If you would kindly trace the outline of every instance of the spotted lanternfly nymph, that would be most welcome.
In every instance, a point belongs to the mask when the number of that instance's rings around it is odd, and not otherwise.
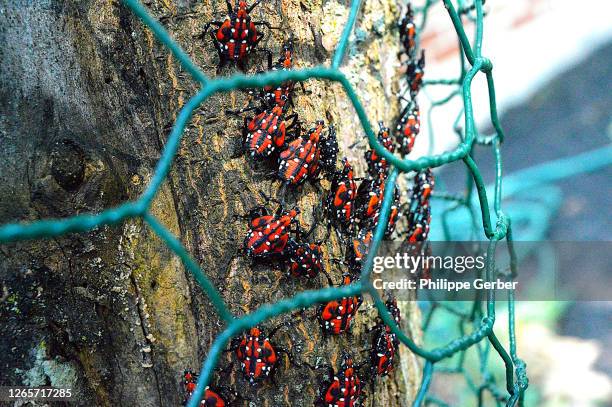
[[[344,297],[339,300],[333,300],[321,306],[319,313],[319,319],[324,332],[325,333],[338,335],[349,330],[351,322],[355,315],[363,300],[359,294],[351,297]],[[343,281],[342,285],[349,285],[353,280],[349,274],[345,273],[343,276]]]
[[[250,228],[244,241],[244,249],[248,256],[252,258],[268,258],[276,256],[281,257],[286,254],[285,249],[289,240],[289,233],[292,225],[297,225],[297,215],[300,213],[298,208],[287,211],[278,211],[273,215],[268,215],[265,208],[258,208],[262,210],[251,213],[249,224]]]
[[[430,229],[431,213],[429,204],[423,205],[418,204],[413,210],[412,206],[406,215],[408,226],[406,233],[408,242],[411,243],[426,241]]]
[[[279,164],[278,177],[287,184],[294,185],[298,185],[304,182],[308,178],[314,178],[318,173],[318,165],[321,152],[319,143],[324,126],[324,122],[320,120],[316,123],[316,127],[310,129],[307,135],[300,136],[289,144],[285,150],[281,152],[279,159]]]
[[[389,237],[394,231],[396,227],[398,220],[401,215],[400,210],[400,192],[396,184],[394,192],[394,199],[391,206],[389,213],[387,224],[384,235],[385,237]],[[380,215],[380,211],[377,211],[372,220],[373,227],[377,226]]]
[[[243,130],[244,146],[253,158],[264,158],[269,156],[276,150],[282,148],[285,144],[286,133],[295,127],[297,118],[297,114],[293,114],[285,118],[283,108],[277,105],[270,109],[265,109],[260,112],[253,118],[245,118]],[[288,119],[293,121],[287,124]]]
[[[299,243],[292,240],[289,243],[289,254],[288,259],[290,272],[293,276],[298,277],[303,276],[311,279],[317,277],[320,273],[324,271],[323,266],[323,253],[320,245],[315,243]]]
[[[407,63],[406,68],[406,77],[410,93],[413,99],[419,91],[421,86],[424,73],[425,61],[425,57],[424,50],[422,50],[420,58],[418,60],[412,59]]]
[[[379,155],[373,148],[365,152],[365,158],[368,165],[368,172],[371,177],[378,177],[380,173],[386,174],[388,170],[388,164],[385,158]],[[386,149],[392,153],[396,150],[390,134],[390,129],[381,121],[379,124],[378,140],[383,146]]]
[[[393,318],[395,323],[399,326],[401,322],[401,313],[399,308],[397,304],[397,300],[394,296],[390,295],[385,303],[386,307],[390,313]],[[389,327],[385,328],[391,332]]]
[[[421,257],[424,258],[428,258],[432,256],[432,249],[428,241],[417,241],[416,236],[411,243],[410,240],[410,231],[407,232],[408,237],[402,246],[402,251],[406,253],[413,258]],[[423,279],[427,280],[431,279],[431,265],[429,261],[423,261],[413,270],[413,274],[419,279]]]
[[[328,174],[335,174],[337,157],[339,150],[338,143],[336,135],[336,130],[334,126],[330,125],[328,130],[328,134],[321,138],[320,142],[321,148],[321,153],[320,157],[319,166],[321,170]]]
[[[361,405],[363,394],[363,386],[357,372],[358,368],[354,363],[351,355],[347,352],[343,350],[341,365],[337,373],[330,367],[330,380],[324,381],[320,398],[316,404],[317,406],[336,407],[356,407]]]
[[[372,374],[376,376],[386,376],[393,370],[393,366],[399,345],[399,341],[396,334],[393,333],[390,327],[385,324],[380,320],[373,328],[374,333],[372,347],[370,354],[371,366]],[[388,310],[391,314],[395,323],[399,325],[401,321],[401,316],[395,297],[389,296],[385,304]]]
[[[403,109],[398,120],[395,133],[397,142],[399,146],[399,151],[402,156],[409,154],[412,150],[417,136],[420,130],[420,114],[419,107],[415,100],[406,105]]]
[[[235,351],[235,353],[241,365],[241,370],[245,378],[250,384],[255,385],[268,377],[278,362],[278,356],[273,345],[260,328],[254,327],[249,330],[241,339]]]
[[[287,81],[277,86],[265,85],[261,97],[265,106],[272,107],[277,106],[284,107],[287,103],[291,103],[292,94],[295,84],[293,81]],[[293,63],[293,53],[294,49],[293,40],[289,39],[284,43],[281,55],[278,61],[273,65],[271,53],[268,54],[268,71],[291,70]]]
[[[377,376],[386,376],[392,371],[399,342],[395,334],[389,332],[383,324],[379,324],[374,327],[374,334],[371,353],[370,354],[372,369],[372,373]]]
[[[400,41],[403,47],[403,52],[407,55],[409,59],[413,59],[416,49],[416,26],[414,22],[414,16],[413,11],[410,4],[408,4],[405,14],[400,21],[399,26]]]
[[[432,192],[435,185],[435,179],[432,170],[428,168],[424,170],[417,173],[414,178],[414,185],[411,192],[412,195],[411,200],[417,200],[419,203],[424,204],[428,203]]]
[[[357,186],[353,176],[353,169],[345,156],[342,161],[343,165],[342,169],[334,174],[329,194],[324,204],[324,209],[330,225],[334,227],[341,232],[347,233],[352,230],[354,219],[353,207],[357,192]]]
[[[361,273],[362,261],[367,255],[373,236],[373,228],[362,228],[358,233],[356,237],[351,240],[346,252],[346,259],[349,269],[352,274],[357,275]]]
[[[221,396],[206,386],[204,396],[200,403],[200,407],[225,407],[226,405],[225,401],[221,397]],[[192,396],[196,388],[197,376],[196,374],[189,370],[185,370],[183,377],[183,383],[185,387],[186,396],[183,404],[187,404],[187,403]]]
[[[406,233],[408,243],[420,242],[426,240],[430,229],[431,211],[429,202],[435,183],[433,173],[429,168],[416,174],[414,180],[414,184],[411,191],[411,195],[408,209],[406,212],[406,218],[408,227]]]
[[[249,7],[245,1],[241,0],[237,0],[233,8],[229,0],[226,0],[228,11],[228,17],[223,21],[214,21],[210,22],[205,26],[204,33],[209,33],[220,58],[218,71],[229,62],[236,63],[241,70],[245,71],[245,63],[248,56],[264,37],[257,27],[262,25],[271,28],[268,22],[253,22],[249,14],[262,0],[258,0]],[[211,30],[211,26],[218,27]]]
[[[355,202],[355,215],[357,220],[362,227],[373,224],[377,218],[381,207],[384,196],[385,184],[386,178],[384,174],[380,173],[375,177],[369,177],[361,182],[357,191],[357,194]]]

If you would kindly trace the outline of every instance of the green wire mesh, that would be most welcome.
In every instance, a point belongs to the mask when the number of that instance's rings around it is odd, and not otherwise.
[[[94,215],[81,215],[59,220],[42,220],[25,224],[7,224],[0,227],[0,243],[57,236],[73,232],[85,232],[102,226],[119,224],[127,219],[141,217],[180,259],[204,291],[226,325],[212,345],[202,367],[195,391],[187,407],[197,407],[219,358],[230,340],[244,330],[275,316],[315,304],[361,293],[370,295],[382,319],[412,352],[425,359],[421,384],[413,405],[419,406],[425,403],[445,406],[444,402],[426,394],[435,370],[448,373],[465,373],[462,364],[453,369],[434,366],[442,360],[458,354],[463,361],[466,350],[475,346],[485,364],[490,346],[498,353],[505,366],[505,391],[497,387],[492,377],[482,368],[484,382],[477,386],[465,375],[469,385],[477,395],[479,405],[483,404],[484,393],[489,392],[498,405],[505,402],[507,406],[523,405],[524,393],[528,385],[524,362],[517,357],[514,327],[514,299],[512,293],[508,296],[509,350],[505,349],[494,332],[495,316],[495,300],[493,291],[487,293],[485,313],[475,301],[471,314],[463,316],[464,320],[471,322],[475,329],[438,348],[428,349],[419,346],[396,325],[379,294],[369,280],[374,259],[385,231],[399,173],[403,173],[436,167],[461,160],[466,164],[470,180],[464,197],[442,197],[456,202],[447,211],[470,204],[474,186],[479,200],[484,233],[488,240],[486,279],[492,282],[495,270],[494,257],[497,242],[506,239],[510,253],[510,277],[516,276],[516,257],[513,250],[511,222],[501,209],[502,167],[500,146],[504,137],[498,118],[491,61],[482,55],[483,17],[482,0],[474,0],[474,4],[466,6],[462,0],[457,0],[458,8],[449,0],[443,0],[460,42],[462,68],[460,78],[453,80],[425,81],[424,85],[440,84],[458,87],[447,99],[461,93],[463,100],[464,131],[460,132],[461,141],[454,151],[412,160],[397,158],[378,142],[362,105],[348,79],[339,69],[346,52],[347,45],[361,5],[361,0],[353,0],[348,19],[329,67],[322,65],[307,69],[270,72],[249,76],[238,74],[223,79],[209,79],[194,63],[166,31],[137,0],[122,0],[170,51],[179,62],[201,85],[201,89],[181,109],[150,183],[140,198]],[[388,161],[392,167],[388,178],[379,222],[359,281],[346,286],[304,291],[290,298],[261,306],[250,314],[237,318],[230,311],[217,290],[177,238],[149,212],[150,205],[170,169],[186,126],[196,108],[213,94],[232,90],[277,85],[289,80],[304,81],[315,78],[340,82],[353,105],[369,141],[369,145]],[[486,137],[478,135],[475,129],[471,96],[471,81],[479,73],[485,73],[488,87],[491,122],[496,134]],[[476,144],[492,146],[495,155],[496,173],[493,203],[495,222],[494,227],[486,189],[480,172],[471,155],[472,149]],[[472,43],[468,40],[461,17],[463,13],[476,24],[475,37]],[[420,10],[424,22],[433,0],[428,0]],[[426,320],[437,307],[453,311],[448,305],[435,304]],[[480,346],[486,337],[488,346]],[[471,67],[467,70],[464,57]],[[445,103],[443,99],[433,105]]]

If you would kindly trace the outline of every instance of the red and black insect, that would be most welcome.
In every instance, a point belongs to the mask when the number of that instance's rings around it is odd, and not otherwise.
[[[411,257],[415,258],[420,257],[425,258],[429,258],[432,254],[432,249],[428,241],[418,241],[410,242],[408,238],[401,249]],[[431,265],[429,261],[422,261],[418,266],[418,267],[414,272],[416,276],[420,279],[431,280]]]
[[[407,55],[409,59],[413,58],[416,51],[416,26],[414,22],[414,14],[410,4],[408,4],[406,12],[400,21],[399,26],[400,41],[403,48],[403,52]]]
[[[380,210],[384,195],[384,191],[386,178],[384,174],[380,173],[374,177],[369,177],[362,181],[358,188],[355,203],[355,215],[358,222],[362,227],[369,224],[373,224],[377,218]]]
[[[408,209],[406,212],[406,216],[408,228],[406,232],[408,242],[411,243],[425,241],[429,233],[431,217],[431,211],[429,202],[435,183],[433,173],[429,168],[416,174],[414,180]]]
[[[319,312],[319,319],[324,333],[337,335],[345,332],[349,330],[351,325],[352,320],[361,304],[364,299],[359,295],[348,297],[344,297],[338,300],[333,300],[321,306]],[[343,274],[343,281],[342,285],[349,285],[353,280],[349,273]]]
[[[428,203],[425,205],[416,204],[414,209],[411,207],[406,216],[408,227],[406,232],[407,240],[410,243],[421,242],[426,240],[429,234],[431,217],[431,211]]]
[[[392,235],[395,230],[398,220],[401,215],[399,208],[400,208],[399,200],[400,196],[399,197],[399,192],[396,188],[397,194],[396,192],[396,197],[390,209],[387,227],[385,233],[385,237]]]
[[[249,14],[262,0],[258,0],[249,7],[244,0],[237,0],[233,8],[229,0],[226,0],[228,11],[228,17],[223,21],[214,21],[210,22],[205,26],[204,33],[209,33],[212,39],[220,59],[218,71],[229,62],[234,63],[242,70],[245,70],[245,63],[249,55],[264,37],[263,33],[258,30],[258,26],[265,26],[271,28],[269,23],[265,22],[253,22]],[[217,27],[211,30],[211,26]]]
[[[395,334],[391,333],[385,325],[379,323],[373,328],[374,334],[372,345],[372,349],[370,353],[370,357],[373,375],[380,376],[387,376],[393,369],[399,342]]]
[[[386,178],[385,174],[381,172],[375,177],[369,177],[362,182],[358,188],[355,206],[356,219],[362,228],[374,229],[378,222],[384,197]],[[388,238],[394,231],[398,220],[401,215],[400,210],[400,193],[396,184],[394,191],[394,195],[389,214],[388,221],[384,236]]]
[[[407,62],[406,69],[406,77],[410,94],[413,99],[419,91],[422,83],[424,73],[425,61],[425,54],[423,49],[420,56],[419,60],[413,59]]]
[[[298,185],[302,183],[309,178],[315,178],[318,173],[318,168],[321,149],[319,144],[324,125],[324,122],[321,120],[316,122],[316,127],[309,130],[307,136],[301,136],[289,143],[286,149],[280,153],[278,176],[285,184]]]
[[[267,378],[275,367],[278,361],[278,355],[269,338],[264,333],[262,329],[254,327],[239,339],[240,341],[235,350],[237,358],[241,365],[241,370],[245,378],[250,384],[254,385],[262,381]]]
[[[321,149],[321,153],[319,163],[319,168],[323,171],[328,174],[335,174],[336,170],[336,165],[337,157],[339,150],[338,143],[336,135],[336,130],[334,126],[330,125],[328,130],[328,134],[320,139],[320,143]]]
[[[432,170],[428,168],[424,170],[417,173],[414,178],[414,185],[411,192],[412,196],[411,199],[417,201],[422,204],[428,203],[435,185],[435,179]]]
[[[394,296],[390,295],[389,295],[386,302],[385,303],[386,307],[390,313],[393,318],[395,323],[399,326],[401,322],[401,312],[397,304],[397,300]],[[389,327],[385,328],[391,332],[389,328]]]
[[[381,173],[386,174],[388,170],[388,164],[385,158],[381,156],[373,149],[365,151],[365,157],[368,167],[368,172],[371,177],[377,177]],[[378,140],[383,146],[385,148],[392,153],[396,150],[390,134],[390,129],[384,125],[384,123],[380,120],[379,125]]]
[[[397,123],[395,133],[397,142],[399,146],[399,151],[403,156],[409,154],[412,150],[414,146],[415,140],[420,130],[420,112],[419,107],[415,100],[406,105],[400,114],[400,117]]]
[[[356,407],[362,405],[362,398],[364,397],[363,386],[357,372],[359,367],[354,364],[352,356],[347,351],[342,351],[342,359],[339,371],[336,373],[330,367],[330,380],[323,382],[321,396],[315,405],[329,407]]]
[[[292,81],[288,81],[276,86],[268,85],[264,86],[261,96],[264,105],[271,107],[278,106],[283,107],[292,101],[292,94],[296,83]],[[268,71],[290,70],[293,65],[293,55],[294,49],[293,40],[289,39],[283,44],[283,48],[280,57],[276,63],[272,65],[272,54],[268,53]]]
[[[290,274],[296,277],[304,276],[311,279],[317,277],[321,272],[325,273],[323,265],[323,253],[320,244],[316,243],[309,243],[303,242],[299,243],[293,240],[291,240],[289,244],[289,254],[288,259]]]
[[[220,395],[213,391],[207,386],[205,390],[204,396],[200,403],[200,407],[226,407],[226,402],[222,399]],[[192,396],[196,388],[197,378],[196,374],[189,370],[185,370],[183,377],[183,383],[185,387],[186,396],[185,399],[184,404],[186,404]]]
[[[245,150],[249,152],[252,157],[256,159],[268,157],[276,151],[284,146],[288,132],[294,129],[297,123],[297,113],[284,117],[284,109],[279,105],[259,111],[254,118],[244,118],[243,137]]]
[[[353,228],[354,218],[353,208],[355,199],[357,195],[357,185],[353,176],[353,169],[346,157],[342,159],[343,166],[340,171],[336,171],[332,179],[330,191],[325,201],[324,208],[329,224],[344,233],[350,232]]]
[[[382,376],[386,376],[393,370],[393,366],[399,346],[399,341],[396,334],[391,331],[390,327],[386,325],[380,320],[373,328],[374,334],[372,348],[370,355],[372,371],[373,375]],[[401,319],[401,315],[395,297],[389,296],[386,302],[386,306],[393,318],[395,322],[399,326]]]
[[[290,237],[290,233],[292,226],[299,228],[297,217],[300,212],[298,207],[288,211],[283,211],[280,207],[275,214],[269,215],[264,207],[259,207],[251,211],[249,224],[250,228],[244,241],[244,249],[247,255],[253,258],[262,258],[281,257],[286,255],[286,247]]]
[[[346,251],[346,262],[348,265],[349,270],[353,275],[357,275],[361,273],[362,263],[368,253],[373,237],[373,229],[369,227],[360,229],[357,236],[351,240]]]
[[[394,195],[394,199],[391,206],[389,213],[387,225],[384,236],[389,237],[394,231],[396,227],[398,220],[401,215],[400,208],[400,192],[396,184]],[[380,214],[378,210],[372,220],[372,225],[377,225]]]

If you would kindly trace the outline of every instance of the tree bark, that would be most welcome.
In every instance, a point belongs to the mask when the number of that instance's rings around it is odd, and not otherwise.
[[[0,223],[64,217],[96,212],[137,198],[148,184],[178,111],[197,90],[197,85],[126,7],[115,1],[61,1],[5,2],[0,17]],[[85,233],[0,246],[0,336],[0,384],[69,386],[74,389],[79,406],[177,406],[183,401],[182,373],[187,367],[197,371],[222,325],[208,300],[174,255],[139,218],[114,227],[104,227]],[[236,218],[263,201],[257,191],[270,191],[272,179],[252,168],[245,156],[239,155],[242,121],[224,112],[244,105],[248,97],[242,90],[213,96],[198,108],[185,132],[171,173],[151,206],[151,212],[178,237],[220,291],[233,312],[240,315],[303,290],[326,286],[324,278],[311,282],[292,279],[281,270],[252,263],[238,253],[247,229],[244,221]],[[397,57],[395,22],[398,12],[392,0],[375,0],[363,5],[343,69],[363,100],[371,121],[390,120],[397,111],[395,100]],[[252,14],[284,29],[274,30],[265,45],[277,55],[282,41],[292,33],[296,41],[296,64],[298,68],[329,62],[348,13],[348,3],[283,0],[264,2]],[[301,361],[338,366],[341,349],[352,349],[362,361],[370,344],[367,328],[373,325],[374,311],[358,314],[350,334],[324,339],[313,307],[292,318],[289,314],[262,324],[269,329],[293,318],[294,325],[279,331],[272,341],[287,347]],[[242,380],[232,352],[222,357],[211,387],[222,385],[236,389],[246,401],[263,406],[310,406],[318,396],[322,373],[293,365],[284,356],[274,379],[255,389]],[[218,58],[209,38],[197,39],[207,21],[225,17],[225,2],[158,0],[144,3],[208,76],[215,76]],[[364,136],[358,120],[339,83],[311,80],[296,94],[295,109],[308,127],[318,118],[337,125],[341,151],[354,163],[363,161],[363,150],[348,147]],[[374,392],[369,387],[366,405],[404,406],[413,398],[419,380],[417,358],[403,348],[397,370],[390,377],[377,380]],[[320,201],[321,193],[308,184],[288,197],[302,208],[301,223],[306,228],[312,221],[310,209]],[[403,304],[405,331],[418,338],[418,312],[413,304]],[[333,234],[325,249],[327,259],[341,257],[339,242]],[[259,51],[250,61],[249,73],[264,68],[265,55]],[[326,262],[337,283],[341,273]],[[364,164],[357,165],[358,176],[363,175]],[[231,67],[219,74],[230,75]]]

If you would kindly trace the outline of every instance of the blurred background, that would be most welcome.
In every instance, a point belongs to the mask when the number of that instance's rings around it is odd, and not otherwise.
[[[576,1],[554,0],[490,0],[485,3],[486,14],[483,53],[493,61],[499,113],[507,137],[502,147],[505,197],[504,209],[517,225],[515,240],[590,241],[610,241],[612,212],[612,148],[612,3],[595,0]],[[528,406],[612,406],[612,357],[609,350],[612,346],[612,302],[569,302],[535,301],[517,303],[517,326],[519,354],[526,361],[530,384],[526,400]],[[448,86],[426,86],[419,99],[422,115],[422,131],[415,148],[415,155],[448,151],[459,141],[451,126],[461,109],[460,95],[453,96]],[[458,77],[460,68],[457,51],[457,37],[440,1],[431,8],[421,43],[426,53],[426,80]],[[431,389],[443,401],[466,406],[475,404],[466,390],[470,384],[452,375],[437,375]],[[492,134],[485,76],[478,76],[472,86],[474,107],[480,135]],[[444,190],[463,192],[466,171],[462,163],[441,167],[437,177]],[[453,325],[453,315],[446,315],[433,321],[425,339],[431,343],[444,343],[449,337],[448,327]],[[488,184],[494,181],[494,159],[490,148],[477,148],[475,155],[478,166]],[[559,177],[559,173],[540,165],[558,159],[561,168],[568,172]],[[433,220],[431,240],[442,238],[440,222]],[[520,187],[527,178],[539,180],[527,189]],[[491,360],[502,378],[503,366],[492,356]],[[435,102],[451,96],[451,103],[435,107]],[[499,310],[499,327],[505,327],[505,313]],[[472,374],[477,375],[478,360],[468,366],[477,366]]]

